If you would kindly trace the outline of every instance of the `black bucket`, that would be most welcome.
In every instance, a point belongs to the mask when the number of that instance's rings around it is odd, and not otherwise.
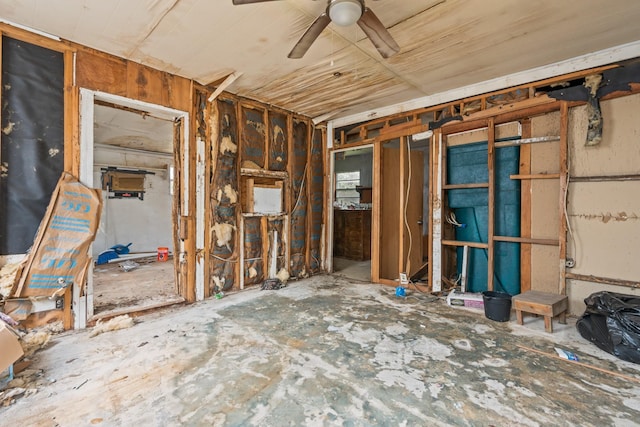
[[[510,320],[511,312],[511,295],[503,292],[487,291],[483,291],[483,299],[485,315],[489,319],[500,322],[505,322]]]

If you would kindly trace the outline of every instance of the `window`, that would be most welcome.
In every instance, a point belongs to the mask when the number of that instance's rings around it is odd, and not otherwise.
[[[360,200],[360,195],[358,191],[356,191],[356,187],[360,185],[360,171],[352,171],[350,172],[342,172],[336,173],[336,202],[339,204],[357,204]]]

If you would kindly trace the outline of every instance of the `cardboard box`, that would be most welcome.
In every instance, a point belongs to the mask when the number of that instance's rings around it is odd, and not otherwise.
[[[0,321],[0,372],[4,371],[12,364],[23,356],[23,351],[17,336],[9,329],[3,321]]]
[[[484,307],[483,295],[480,293],[463,293],[452,290],[450,294],[448,295],[447,300],[448,305],[453,306],[461,306],[465,307],[483,309]]]

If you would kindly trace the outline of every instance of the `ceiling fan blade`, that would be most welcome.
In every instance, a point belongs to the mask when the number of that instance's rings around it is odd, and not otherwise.
[[[303,57],[313,43],[327,26],[332,21],[326,12],[324,12],[315,20],[302,36],[287,57],[294,59],[298,59]]]
[[[234,6],[235,5],[240,5],[257,3],[273,1],[280,1],[278,0],[232,0]]]
[[[358,24],[372,42],[379,52],[384,58],[388,58],[399,52],[400,48],[386,28],[374,13],[369,8],[365,7],[362,15],[358,22]]]

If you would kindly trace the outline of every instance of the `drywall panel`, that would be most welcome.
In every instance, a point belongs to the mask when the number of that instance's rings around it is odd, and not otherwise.
[[[568,204],[568,213],[574,238],[569,238],[569,256],[575,258],[575,267],[571,269],[571,273],[614,279],[637,281],[640,276],[640,265],[637,261],[637,255],[640,251],[640,180],[624,181],[578,182],[579,177],[608,176],[638,174],[640,170],[640,145],[638,141],[640,126],[637,119],[637,113],[640,109],[640,95],[633,95],[602,102],[603,124],[603,141],[597,146],[585,146],[587,124],[586,108],[582,107],[572,109],[570,116],[570,172],[576,181],[570,181]],[[583,299],[593,292],[604,290],[632,294],[638,290],[610,285],[571,281],[571,312],[579,314],[584,308]]]
[[[638,111],[640,111],[640,95],[633,95],[601,102],[601,106],[603,118],[603,133],[602,142],[598,145],[588,147],[584,145],[586,138],[587,125],[586,106],[572,109],[570,117],[570,142],[571,176],[589,176],[635,174],[640,173],[640,145],[638,141],[640,137],[640,124],[638,120]]]
[[[633,289],[628,287],[605,285],[575,280],[567,280],[567,293],[569,296],[569,306],[568,310],[570,315],[580,316],[584,313],[586,306],[584,302],[585,298],[592,294],[603,290],[630,295],[640,296],[640,289]]]
[[[640,181],[628,181],[626,182],[582,182],[572,184],[569,199],[571,224],[577,247],[573,255],[576,260],[576,266],[572,269],[573,273],[628,280],[637,280],[640,275],[640,264],[638,260],[640,249]]]

